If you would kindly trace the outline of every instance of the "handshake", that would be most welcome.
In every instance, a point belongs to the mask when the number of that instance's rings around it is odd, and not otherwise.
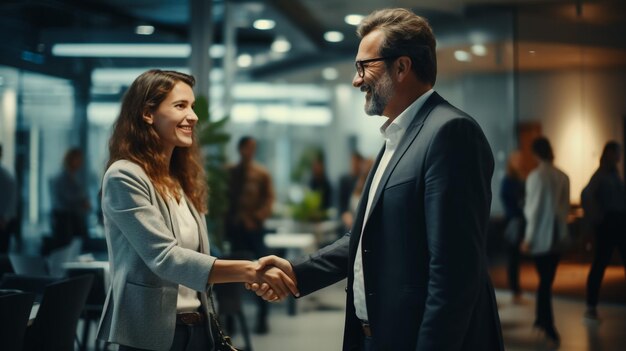
[[[273,255],[260,258],[256,268],[256,277],[255,282],[245,284],[246,289],[251,290],[267,301],[275,302],[280,301],[286,298],[291,294],[299,298],[299,292],[297,288],[297,281],[292,267],[290,262],[282,258]]]

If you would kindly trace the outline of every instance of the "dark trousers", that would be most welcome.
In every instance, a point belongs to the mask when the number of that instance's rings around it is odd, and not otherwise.
[[[207,350],[211,350],[213,345],[208,335],[207,326],[203,324],[191,326],[178,324],[176,326],[174,339],[171,347],[170,348],[171,351],[184,351]],[[119,351],[141,351],[145,349],[135,348],[123,345],[119,345]]]
[[[374,342],[372,337],[364,336],[362,350],[365,351],[376,351],[376,346],[375,348]]]
[[[626,227],[624,223],[624,217],[626,213],[609,213],[601,223],[596,227],[596,246],[594,259],[588,276],[587,285],[587,306],[592,307],[596,307],[598,303],[601,284],[607,266],[609,265],[614,249],[617,248],[620,254],[626,275]]]
[[[552,288],[560,256],[559,254],[551,253],[550,254],[538,255],[534,256],[535,265],[540,279],[536,300],[536,316],[535,325],[545,329],[554,328],[554,321],[552,305]]]
[[[519,280],[520,262],[521,257],[519,245],[512,245],[508,244],[507,246],[508,255],[507,270],[508,280],[509,286],[512,292],[517,295],[522,292],[521,291]]]
[[[251,259],[256,259],[268,254],[267,248],[264,242],[264,237],[265,231],[263,227],[255,230],[250,230],[239,224],[232,224],[227,225],[227,231],[228,239],[231,245],[232,258]],[[257,317],[257,321],[260,325],[266,323],[269,310],[269,303],[261,298],[255,295],[258,310]]]

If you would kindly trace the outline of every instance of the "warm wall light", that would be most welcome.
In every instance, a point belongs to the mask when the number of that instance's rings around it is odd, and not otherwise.
[[[344,35],[340,32],[336,31],[329,31],[324,34],[324,39],[329,42],[340,42],[344,39]]]
[[[471,55],[467,51],[461,50],[457,50],[454,52],[454,56],[457,61],[464,62],[470,62],[471,60]]]
[[[274,28],[276,23],[272,20],[268,19],[258,19],[254,21],[253,26],[255,29],[262,30],[269,30]]]
[[[485,45],[479,44],[475,44],[471,46],[471,51],[474,55],[479,56],[486,56],[487,54],[487,49]]]

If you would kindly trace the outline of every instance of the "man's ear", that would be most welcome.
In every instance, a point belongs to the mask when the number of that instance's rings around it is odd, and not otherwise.
[[[143,119],[147,124],[152,125],[154,121],[154,119],[151,113],[147,112],[145,112],[143,116]]]
[[[411,72],[412,64],[412,60],[407,56],[402,56],[397,59],[396,64],[396,71],[398,78],[399,81],[403,81]]]

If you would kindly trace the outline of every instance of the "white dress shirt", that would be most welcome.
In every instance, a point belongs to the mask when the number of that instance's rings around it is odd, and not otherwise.
[[[393,120],[390,119],[381,126],[380,131],[385,141],[385,149],[380,161],[375,171],[369,190],[366,209],[358,247],[355,259],[354,268],[354,281],[353,285],[354,303],[357,317],[364,322],[369,321],[366,305],[365,287],[363,271],[362,254],[362,240],[364,231],[371,208],[373,199],[383,174],[389,163],[399,143],[408,127],[419,110],[434,91],[432,89],[422,95],[410,105],[397,117]]]

